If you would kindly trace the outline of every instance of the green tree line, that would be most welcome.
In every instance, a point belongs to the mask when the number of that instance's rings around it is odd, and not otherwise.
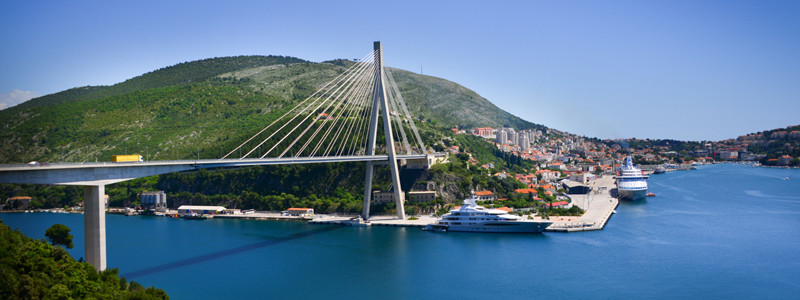
[[[4,224],[0,221],[0,299],[165,299],[169,298],[163,290],[152,287],[146,288],[133,281],[127,281],[125,277],[120,277],[116,268],[98,272],[93,266],[85,262],[80,262],[71,257],[63,247],[51,245],[43,241],[30,238]]]

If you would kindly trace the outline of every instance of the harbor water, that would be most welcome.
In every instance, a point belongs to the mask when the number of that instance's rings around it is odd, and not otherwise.
[[[187,220],[158,217],[106,215],[108,268],[118,268],[127,279],[164,289],[174,299],[207,298],[387,298],[576,298],[795,298],[800,290],[800,171],[727,164],[700,167],[694,171],[678,171],[649,177],[649,191],[658,195],[640,202],[622,202],[604,230],[578,233],[508,234],[426,232],[416,228],[386,227],[352,227],[308,224],[304,222],[240,220]],[[83,256],[83,220],[81,214],[31,213],[0,214],[4,223],[32,237],[43,238],[46,228],[59,222],[73,229],[75,248],[68,251],[76,258]]]

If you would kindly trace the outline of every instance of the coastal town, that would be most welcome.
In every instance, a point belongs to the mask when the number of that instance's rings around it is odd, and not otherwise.
[[[740,136],[736,138],[713,142],[689,142],[662,140],[638,139],[601,140],[594,138],[586,138],[552,129],[538,130],[517,130],[508,127],[500,128],[483,127],[471,129],[451,128],[454,134],[472,135],[481,137],[503,151],[528,160],[547,163],[543,167],[562,170],[569,174],[585,172],[590,165],[598,173],[613,170],[613,162],[622,160],[628,156],[632,156],[638,165],[665,165],[671,168],[687,168],[694,164],[700,164],[716,162],[742,162],[759,163],[772,166],[800,166],[800,158],[795,154],[800,148],[800,126],[795,125],[780,129]],[[768,154],[758,150],[770,145],[781,147],[789,153],[783,154]],[[451,153],[455,154],[461,151],[456,145],[446,149]],[[480,165],[485,169],[491,169],[493,165]],[[470,160],[474,164],[478,164],[477,160]]]
[[[447,137],[437,146],[451,157],[432,161],[432,163],[445,163],[462,156],[468,166],[481,174],[501,180],[513,180],[519,187],[508,193],[498,192],[479,185],[474,193],[482,205],[514,214],[529,215],[531,219],[543,220],[552,218],[546,214],[535,214],[534,207],[565,210],[572,209],[572,213],[552,217],[556,222],[548,231],[580,231],[602,229],[618,203],[618,195],[613,192],[617,185],[613,179],[622,163],[628,157],[632,157],[646,174],[692,169],[694,166],[718,162],[741,162],[756,165],[795,167],[799,158],[786,154],[778,156],[751,152],[750,148],[785,142],[781,146],[792,151],[800,138],[800,127],[790,126],[785,129],[752,134],[717,142],[678,142],[629,139],[621,140],[602,140],[582,137],[552,129],[536,130],[519,130],[507,127],[501,128],[482,127],[470,129],[452,128],[453,137]],[[409,220],[398,220],[392,217],[374,216],[367,222],[355,221],[353,214],[315,213],[312,207],[290,207],[281,211],[261,211],[204,205],[182,204],[169,209],[165,191],[145,191],[139,194],[139,202],[127,203],[121,208],[108,208],[108,195],[104,195],[107,212],[128,215],[153,215],[194,219],[227,218],[269,220],[301,220],[316,223],[333,223],[353,225],[377,225],[422,227],[431,223],[458,204],[458,199],[451,198],[443,202],[443,195],[434,188],[406,190],[405,201],[411,204],[438,203],[439,213],[421,214],[418,210]],[[476,157],[456,141],[459,136],[470,136],[480,140],[500,152],[521,161],[527,161],[526,168],[508,168]],[[0,209],[7,211],[32,211],[30,196],[15,196],[5,200]],[[391,192],[375,190],[373,194],[372,203],[385,204],[394,202]],[[81,212],[82,206],[48,209],[57,212]],[[605,199],[591,205],[589,200],[593,197]],[[530,200],[521,203],[517,199]]]

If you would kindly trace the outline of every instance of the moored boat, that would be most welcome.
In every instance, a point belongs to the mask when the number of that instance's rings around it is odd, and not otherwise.
[[[666,173],[666,168],[663,166],[658,166],[653,172],[653,174],[662,174]]]
[[[553,223],[552,222],[527,220],[519,216],[509,214],[506,211],[494,209],[488,209],[477,204],[478,198],[473,191],[470,197],[464,200],[462,206],[452,210],[434,223],[429,225],[424,229],[432,231],[447,231],[480,232],[515,233],[540,233]]]
[[[632,201],[643,199],[646,197],[648,187],[647,182],[648,176],[644,175],[641,169],[638,168],[633,165],[631,157],[627,157],[625,165],[618,168],[616,177],[617,191],[620,198],[627,200],[634,200]]]
[[[190,212],[181,217],[185,219],[199,220],[212,219],[213,217],[213,215],[209,214],[203,214],[192,212]]]

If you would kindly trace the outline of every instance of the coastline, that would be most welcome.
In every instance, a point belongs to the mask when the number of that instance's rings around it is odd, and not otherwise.
[[[576,194],[568,194],[573,203],[585,211],[584,216],[556,216],[546,219],[536,216],[532,220],[539,221],[554,221],[545,231],[550,232],[573,232],[602,230],[620,202],[609,194],[614,185],[613,176],[603,176],[591,184],[594,191],[587,195]],[[258,211],[253,213],[241,214],[214,214],[212,218],[275,221],[304,221],[310,224],[330,224],[362,227],[373,226],[416,227],[420,228],[436,222],[437,217],[430,215],[419,215],[412,219],[401,220],[392,215],[373,216],[366,221],[357,221],[359,215],[320,214],[293,216],[284,215],[280,212]],[[66,210],[62,208],[54,208],[52,209],[40,209],[20,211],[2,211],[2,213],[34,213],[38,212],[83,214],[83,210]],[[125,214],[126,210],[122,208],[111,207],[106,209],[106,214]],[[168,210],[164,214],[152,215],[158,217],[166,217],[177,216],[177,210]],[[147,216],[138,211],[132,216]]]

